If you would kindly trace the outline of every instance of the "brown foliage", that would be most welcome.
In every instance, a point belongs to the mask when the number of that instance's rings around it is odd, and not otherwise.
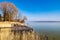
[[[5,2],[0,3],[0,8],[3,12],[4,21],[7,21],[7,19],[11,21],[11,20],[14,20],[14,18],[16,15],[18,11],[14,4]],[[6,18],[8,18],[6,19]]]

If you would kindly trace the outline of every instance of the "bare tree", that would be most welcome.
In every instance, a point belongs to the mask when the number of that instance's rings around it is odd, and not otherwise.
[[[23,20],[27,20],[27,18],[28,17],[24,16]]]
[[[24,23],[26,22],[24,21],[28,19],[27,18],[25,15],[21,21],[19,22]]]
[[[14,20],[14,18],[16,15],[18,11],[14,4],[5,2],[1,2],[3,3],[0,3],[0,8],[3,12],[3,15],[4,21],[10,21]]]

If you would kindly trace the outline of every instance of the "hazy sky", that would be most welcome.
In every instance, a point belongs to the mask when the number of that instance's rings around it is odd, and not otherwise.
[[[21,14],[27,16],[28,20],[31,21],[60,21],[60,1],[58,0],[0,0],[0,2],[2,2],[6,1],[7,2],[11,2],[15,4]]]

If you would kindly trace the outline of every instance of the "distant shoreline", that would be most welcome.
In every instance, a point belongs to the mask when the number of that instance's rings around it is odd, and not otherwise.
[[[60,21],[28,21],[31,22],[60,22]]]

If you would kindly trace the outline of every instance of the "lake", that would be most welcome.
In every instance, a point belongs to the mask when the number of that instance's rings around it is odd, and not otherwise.
[[[50,40],[60,40],[60,22],[28,22],[28,25],[32,28],[37,32],[38,32],[38,33],[43,35],[44,34],[48,35],[49,39]]]

